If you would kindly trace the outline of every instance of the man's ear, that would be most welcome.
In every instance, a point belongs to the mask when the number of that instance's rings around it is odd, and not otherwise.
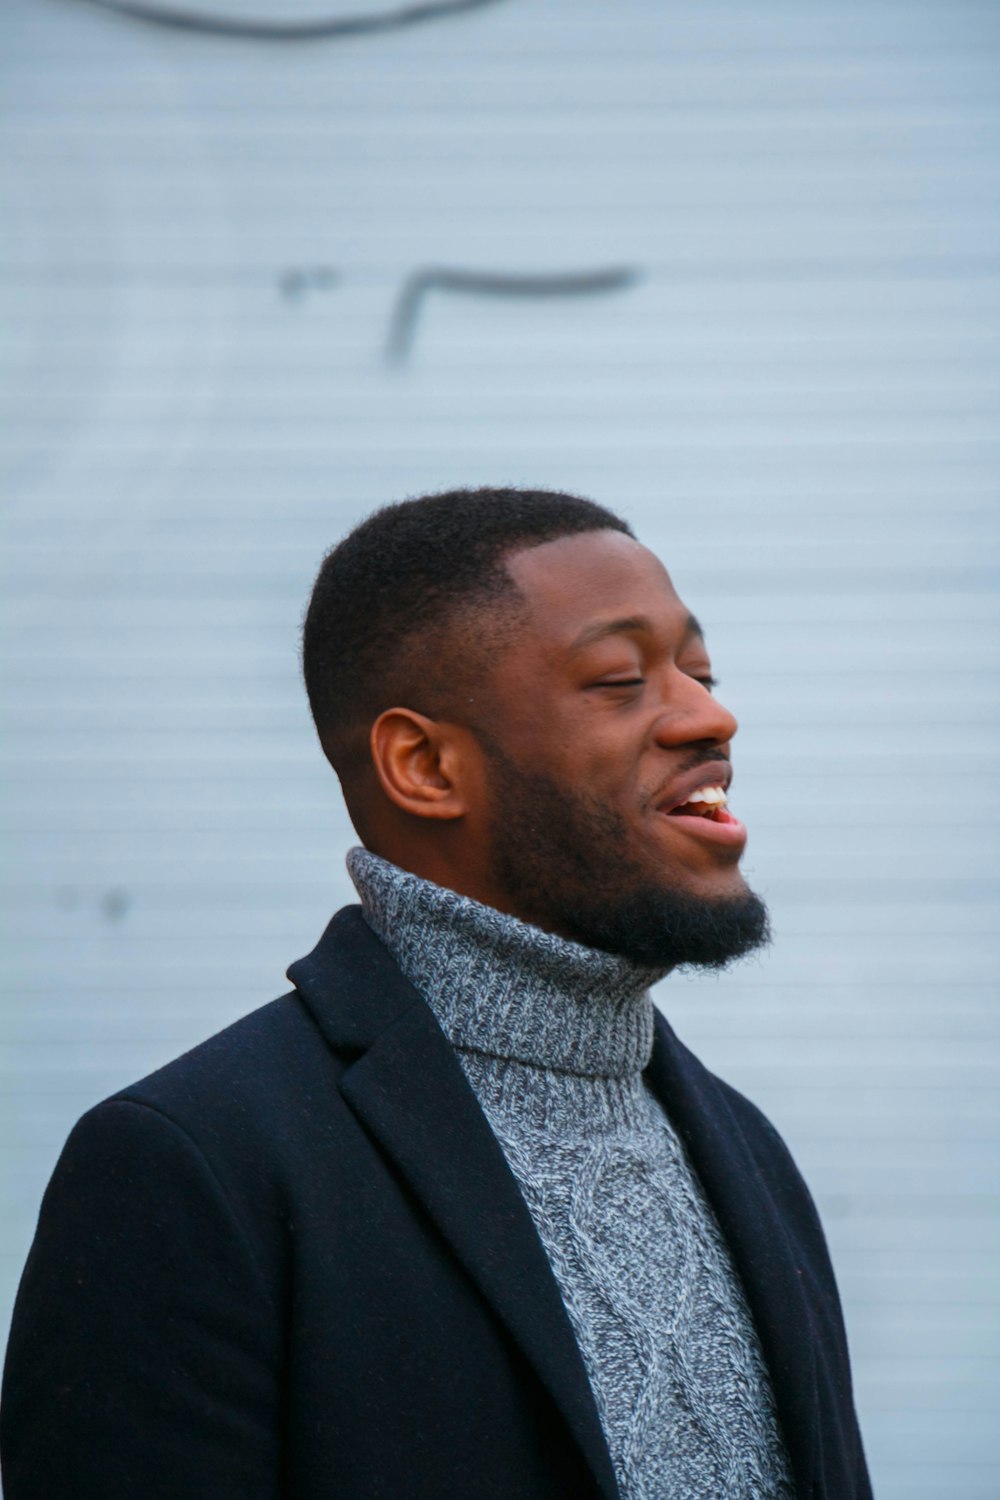
[[[417,817],[450,820],[462,818],[467,810],[461,790],[461,733],[456,726],[433,720],[413,710],[395,707],[384,711],[373,724],[369,737],[372,761],[383,792],[400,809]]]

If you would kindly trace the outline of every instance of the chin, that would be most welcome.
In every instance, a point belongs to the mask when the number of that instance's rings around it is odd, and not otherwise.
[[[743,899],[750,894],[750,889],[738,863],[714,864],[709,868],[692,869],[690,865],[684,865],[676,857],[669,862],[660,861],[648,874],[649,883],[659,886],[665,893],[708,903],[724,902]]]
[[[744,900],[752,894],[748,885],[741,871],[737,868],[692,884],[688,891],[692,899],[705,901],[710,904]]]
[[[678,967],[722,969],[771,941],[767,907],[740,876],[709,892],[647,884],[580,902],[572,914],[577,941],[624,956],[637,964],[666,970]]]

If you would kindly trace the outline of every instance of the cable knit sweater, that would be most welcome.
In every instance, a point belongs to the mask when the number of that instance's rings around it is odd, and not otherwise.
[[[623,1500],[792,1500],[794,1492],[757,1334],[720,1230],[667,1115],[642,1078],[652,1050],[654,1011],[648,987],[663,974],[567,941],[405,872],[364,850],[354,849],[347,860],[367,920],[430,1006],[456,1054],[516,1177],[558,1282],[588,1372]]]

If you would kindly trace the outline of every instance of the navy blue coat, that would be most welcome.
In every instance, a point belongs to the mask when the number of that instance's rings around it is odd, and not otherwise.
[[[618,1490],[581,1357],[531,1216],[460,1067],[431,1012],[353,906],[335,916],[315,950],[288,970],[294,989],[83,1116],[69,1138],[48,1188],[19,1294],[6,1364],[1,1432],[5,1500],[445,1500],[615,1500]],[[808,1191],[779,1136],[754,1106],[705,1070],[658,1018],[650,1081],[678,1127],[731,1248],[762,1340],[801,1500],[869,1500],[870,1492],[854,1410],[842,1316],[824,1239]]]

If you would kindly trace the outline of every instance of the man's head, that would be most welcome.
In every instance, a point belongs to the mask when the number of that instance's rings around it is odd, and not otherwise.
[[[303,641],[303,674],[323,748],[340,775],[351,817],[368,847],[404,868],[554,932],[652,964],[722,964],[767,940],[766,911],[737,868],[746,831],[723,807],[705,817],[707,787],[728,787],[734,719],[712,696],[711,670],[700,628],[677,596],[665,570],[619,517],[587,500],[547,491],[485,490],[451,492],[390,506],[364,521],[324,560],[307,613]]]

